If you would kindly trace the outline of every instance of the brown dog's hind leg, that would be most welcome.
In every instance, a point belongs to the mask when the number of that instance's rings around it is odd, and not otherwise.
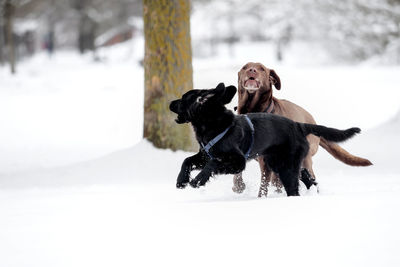
[[[309,150],[307,155],[304,159],[301,168],[300,176],[299,178],[306,186],[308,190],[313,185],[317,186],[316,178],[312,165],[313,165],[312,158],[317,152],[319,147],[320,139],[319,137],[313,135],[309,135],[308,134],[307,139],[309,143]],[[317,191],[319,191],[318,189],[317,187]]]
[[[312,167],[312,158],[310,154],[308,154],[306,158],[305,158],[303,162],[302,167],[303,168],[307,169],[313,179],[315,180],[316,177]]]
[[[233,192],[240,194],[241,193],[245,190],[246,186],[244,182],[243,183],[242,173],[237,173],[239,174],[235,174],[233,178],[233,182],[234,186],[232,188]]]
[[[272,182],[272,184],[275,188],[275,192],[278,193],[282,193],[283,184],[282,183],[280,179],[278,174],[276,173],[272,173],[271,184]]]

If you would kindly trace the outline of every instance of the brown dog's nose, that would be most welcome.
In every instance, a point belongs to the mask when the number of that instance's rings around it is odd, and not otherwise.
[[[248,71],[248,73],[252,73],[253,74],[257,73],[257,72],[256,68],[249,68]]]

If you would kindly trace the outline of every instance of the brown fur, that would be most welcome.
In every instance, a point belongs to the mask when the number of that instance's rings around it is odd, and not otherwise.
[[[281,100],[273,97],[272,86],[273,84],[279,91],[281,87],[281,82],[279,77],[274,70],[266,68],[263,64],[249,62],[238,72],[238,105],[237,110],[239,114],[243,114],[253,112],[264,112],[272,107],[272,113],[283,116],[298,122],[316,124],[313,116],[301,107],[287,100]],[[329,142],[322,138],[312,135],[308,135],[307,138],[310,145],[310,150],[303,163],[303,167],[309,171],[313,178],[316,178],[312,168],[312,158],[317,152],[320,145],[335,158],[346,164],[353,166],[368,166],[373,164],[369,160],[352,155],[337,144]],[[259,196],[266,195],[268,182],[276,184],[279,191],[281,186],[278,178],[275,174],[270,172],[264,162],[259,160],[260,167],[262,171],[261,185],[259,193]],[[234,185],[233,190],[239,193],[243,191],[245,187],[241,174],[234,176]],[[258,89],[253,88],[255,84],[259,85]]]

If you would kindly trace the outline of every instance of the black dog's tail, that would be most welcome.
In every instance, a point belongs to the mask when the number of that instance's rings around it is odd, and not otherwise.
[[[342,142],[352,137],[356,134],[361,132],[361,129],[356,127],[350,128],[346,130],[340,130],[333,128],[326,127],[321,125],[305,124],[299,123],[301,128],[302,128],[305,135],[306,136],[309,134],[313,134],[317,136],[322,137],[328,141],[335,142]]]

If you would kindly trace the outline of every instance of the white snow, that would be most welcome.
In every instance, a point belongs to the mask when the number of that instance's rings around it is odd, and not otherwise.
[[[277,98],[287,98],[309,110],[320,124],[342,128],[358,125],[366,131],[343,145],[351,152],[370,159],[375,165],[367,168],[348,167],[334,159],[321,148],[314,160],[314,167],[320,187],[320,194],[301,188],[302,197],[289,197],[274,193],[268,198],[258,199],[259,171],[256,162],[249,162],[244,176],[247,187],[242,195],[232,193],[232,176],[218,176],[201,189],[175,190],[175,180],[183,159],[193,153],[157,149],[141,138],[143,118],[143,71],[138,62],[143,51],[141,40],[99,52],[102,62],[94,62],[89,55],[82,58],[71,52],[61,52],[51,59],[42,54],[19,65],[17,76],[11,77],[5,67],[0,69],[0,266],[75,266],[286,266],[399,266],[400,218],[400,169],[398,163],[400,124],[398,85],[400,81],[397,68],[366,66],[336,66],[298,65],[304,55],[292,52],[293,61],[279,64],[272,59],[270,49],[258,54],[254,50],[263,51],[260,47],[237,46],[237,56],[231,59],[228,55],[194,61],[194,82],[196,88],[211,88],[221,81],[235,85],[239,68],[248,61],[257,60],[275,69],[282,80],[282,91],[275,91]]]
[[[1,172],[52,166],[65,164],[88,159],[130,146],[138,142],[142,137],[143,111],[143,71],[139,64],[143,50],[143,40],[138,40],[133,43],[107,49],[107,58],[101,50],[98,55],[104,62],[95,64],[92,55],[86,55],[82,58],[74,52],[64,51],[57,53],[50,59],[47,54],[40,54],[18,66],[18,74],[14,77],[10,76],[6,67],[0,68],[0,122],[1,128],[0,137],[1,141],[0,168]]]

